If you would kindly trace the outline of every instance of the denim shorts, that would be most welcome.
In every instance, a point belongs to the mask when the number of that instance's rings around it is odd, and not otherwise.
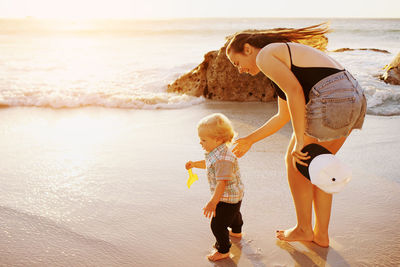
[[[309,94],[309,100],[306,106],[306,134],[312,137],[316,138],[320,141],[328,141],[349,135],[353,129],[361,129],[363,124],[366,111],[366,99],[362,89],[359,84],[349,72],[345,70],[329,76],[323,79],[313,86]]]

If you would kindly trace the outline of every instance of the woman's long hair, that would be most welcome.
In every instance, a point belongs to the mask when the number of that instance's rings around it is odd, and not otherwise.
[[[278,28],[265,31],[245,31],[239,32],[230,37],[231,39],[227,47],[227,53],[230,53],[232,51],[236,53],[242,53],[244,48],[244,44],[247,43],[254,47],[258,48],[262,48],[271,43],[282,42],[294,42],[307,44],[319,49],[325,50],[327,37],[323,36],[330,31],[328,22],[315,25],[311,26],[297,29],[282,28]],[[314,41],[322,38],[324,42],[318,41]]]

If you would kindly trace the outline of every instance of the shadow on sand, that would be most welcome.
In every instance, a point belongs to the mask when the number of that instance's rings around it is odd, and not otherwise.
[[[342,256],[332,247],[324,248],[319,246],[312,242],[294,242],[290,243],[285,241],[277,240],[276,242],[277,246],[284,250],[286,250],[294,260],[294,266],[317,266],[321,267],[330,266],[337,266],[348,267],[350,266]],[[329,253],[329,263],[327,260]]]
[[[219,267],[234,267],[242,265],[243,261],[249,262],[252,266],[263,267],[267,266],[262,262],[262,256],[259,250],[255,249],[251,246],[252,240],[247,240],[244,238],[239,238],[231,237],[232,245],[230,252],[230,257],[228,258],[214,263],[214,266]],[[241,257],[242,259],[240,265],[239,262]],[[245,255],[245,259],[242,258]]]

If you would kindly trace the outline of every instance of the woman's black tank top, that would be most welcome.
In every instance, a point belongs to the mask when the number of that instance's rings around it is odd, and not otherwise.
[[[289,53],[291,66],[290,68],[293,73],[301,85],[302,86],[305,98],[305,102],[307,103],[309,99],[308,95],[313,86],[318,82],[324,78],[336,73],[343,71],[335,68],[325,67],[300,67],[293,65],[292,60],[290,46],[286,43]],[[286,96],[284,92],[274,83],[277,95],[282,99],[286,100]]]

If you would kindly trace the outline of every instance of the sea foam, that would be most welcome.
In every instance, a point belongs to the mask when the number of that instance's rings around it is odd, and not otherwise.
[[[205,54],[210,51],[219,49],[224,43],[226,36],[238,31],[252,28],[301,27],[324,22],[317,19],[193,19],[142,21],[124,20],[80,21],[13,20],[0,20],[0,104],[4,106],[29,106],[59,108],[73,108],[87,106],[140,109],[158,109],[183,108],[204,102],[204,98],[167,93],[167,85],[202,62]],[[368,102],[368,113],[378,115],[400,115],[400,86],[386,84],[376,77],[383,73],[384,66],[392,61],[399,49],[400,37],[398,27],[400,20],[351,20],[333,19],[330,26],[333,32],[329,35],[328,54],[334,58],[355,76],[365,91]],[[374,48],[390,51],[387,54],[373,51],[363,51],[357,50],[338,53],[329,51],[346,47],[354,49],[361,48]]]

